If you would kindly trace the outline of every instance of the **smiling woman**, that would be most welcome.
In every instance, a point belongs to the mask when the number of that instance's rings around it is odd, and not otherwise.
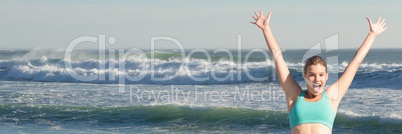
[[[311,92],[310,93],[314,95],[315,94],[317,94],[320,90],[320,89],[324,88],[325,85],[327,80],[328,80],[328,76],[327,65],[324,59],[319,56],[312,56],[305,61],[303,77],[305,78],[305,80],[310,87],[313,87],[314,90]],[[309,95],[311,94],[306,94]]]
[[[288,67],[283,58],[281,50],[273,35],[269,24],[272,12],[268,12],[268,16],[264,17],[262,9],[259,14],[257,12],[253,17],[255,21],[250,23],[257,25],[263,32],[268,47],[274,59],[279,80],[286,97],[289,116],[290,125],[292,133],[331,133],[334,121],[340,101],[348,89],[361,63],[370,49],[373,43],[375,38],[385,30],[387,29],[385,20],[380,17],[376,23],[372,23],[371,19],[367,18],[370,27],[370,31],[366,39],[360,47],[351,62],[347,66],[344,72],[338,80],[324,91],[325,84],[328,79],[327,66],[324,60],[318,56],[314,56],[307,59],[305,63],[303,76],[307,84],[307,90],[303,91],[302,89],[290,74]]]

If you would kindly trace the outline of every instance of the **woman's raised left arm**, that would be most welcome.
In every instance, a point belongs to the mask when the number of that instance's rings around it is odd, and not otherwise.
[[[358,69],[360,65],[363,61],[365,57],[370,49],[376,37],[381,34],[381,33],[387,29],[385,20],[380,17],[379,18],[376,23],[372,23],[371,19],[369,18],[365,18],[369,21],[370,31],[366,38],[362,44],[357,51],[354,57],[345,69],[345,70],[339,79],[327,89],[327,91],[330,96],[333,100],[334,101],[339,103],[351,84]]]

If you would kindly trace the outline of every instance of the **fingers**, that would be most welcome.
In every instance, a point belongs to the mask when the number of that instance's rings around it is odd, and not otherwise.
[[[382,19],[380,23],[383,24],[385,22],[385,18],[383,19]]]
[[[251,17],[255,20],[258,20],[260,17],[265,18],[265,17],[262,10],[261,9],[259,15],[256,11],[255,14],[256,15]],[[267,16],[266,18],[269,20],[272,13],[272,11],[270,11]],[[256,22],[252,23],[255,24],[255,23]]]
[[[382,30],[386,31],[385,30],[388,28],[384,26],[386,26],[386,24],[385,19],[383,19],[380,24],[383,25],[381,26],[385,28]]]
[[[273,11],[270,11],[267,16],[267,20],[271,20],[270,19],[272,12]]]
[[[385,27],[386,25],[385,19],[382,20],[380,24],[381,26],[382,27],[384,28],[385,31],[387,29],[387,27]],[[385,27],[385,28],[384,27]]]
[[[251,17],[255,20],[257,20],[257,17],[253,16]]]
[[[254,20],[258,20],[259,16],[257,12],[255,12],[255,16],[252,16],[252,17]],[[249,22],[253,24],[256,24],[256,22]],[[255,17],[255,16],[257,16]]]
[[[372,22],[370,18],[366,18],[371,26]]]
[[[381,19],[381,16],[380,16],[377,21],[377,23],[379,23]]]
[[[260,16],[264,16],[263,13],[262,9],[261,11],[260,9]]]

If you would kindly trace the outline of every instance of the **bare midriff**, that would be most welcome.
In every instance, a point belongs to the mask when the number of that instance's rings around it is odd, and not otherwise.
[[[322,124],[318,124],[314,123],[315,124],[301,124],[296,126],[292,128],[291,133],[294,134],[331,134],[332,132],[330,128]]]

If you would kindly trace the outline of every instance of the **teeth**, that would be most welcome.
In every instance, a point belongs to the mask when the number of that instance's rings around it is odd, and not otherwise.
[[[320,87],[322,86],[319,84],[313,84],[313,88]]]

